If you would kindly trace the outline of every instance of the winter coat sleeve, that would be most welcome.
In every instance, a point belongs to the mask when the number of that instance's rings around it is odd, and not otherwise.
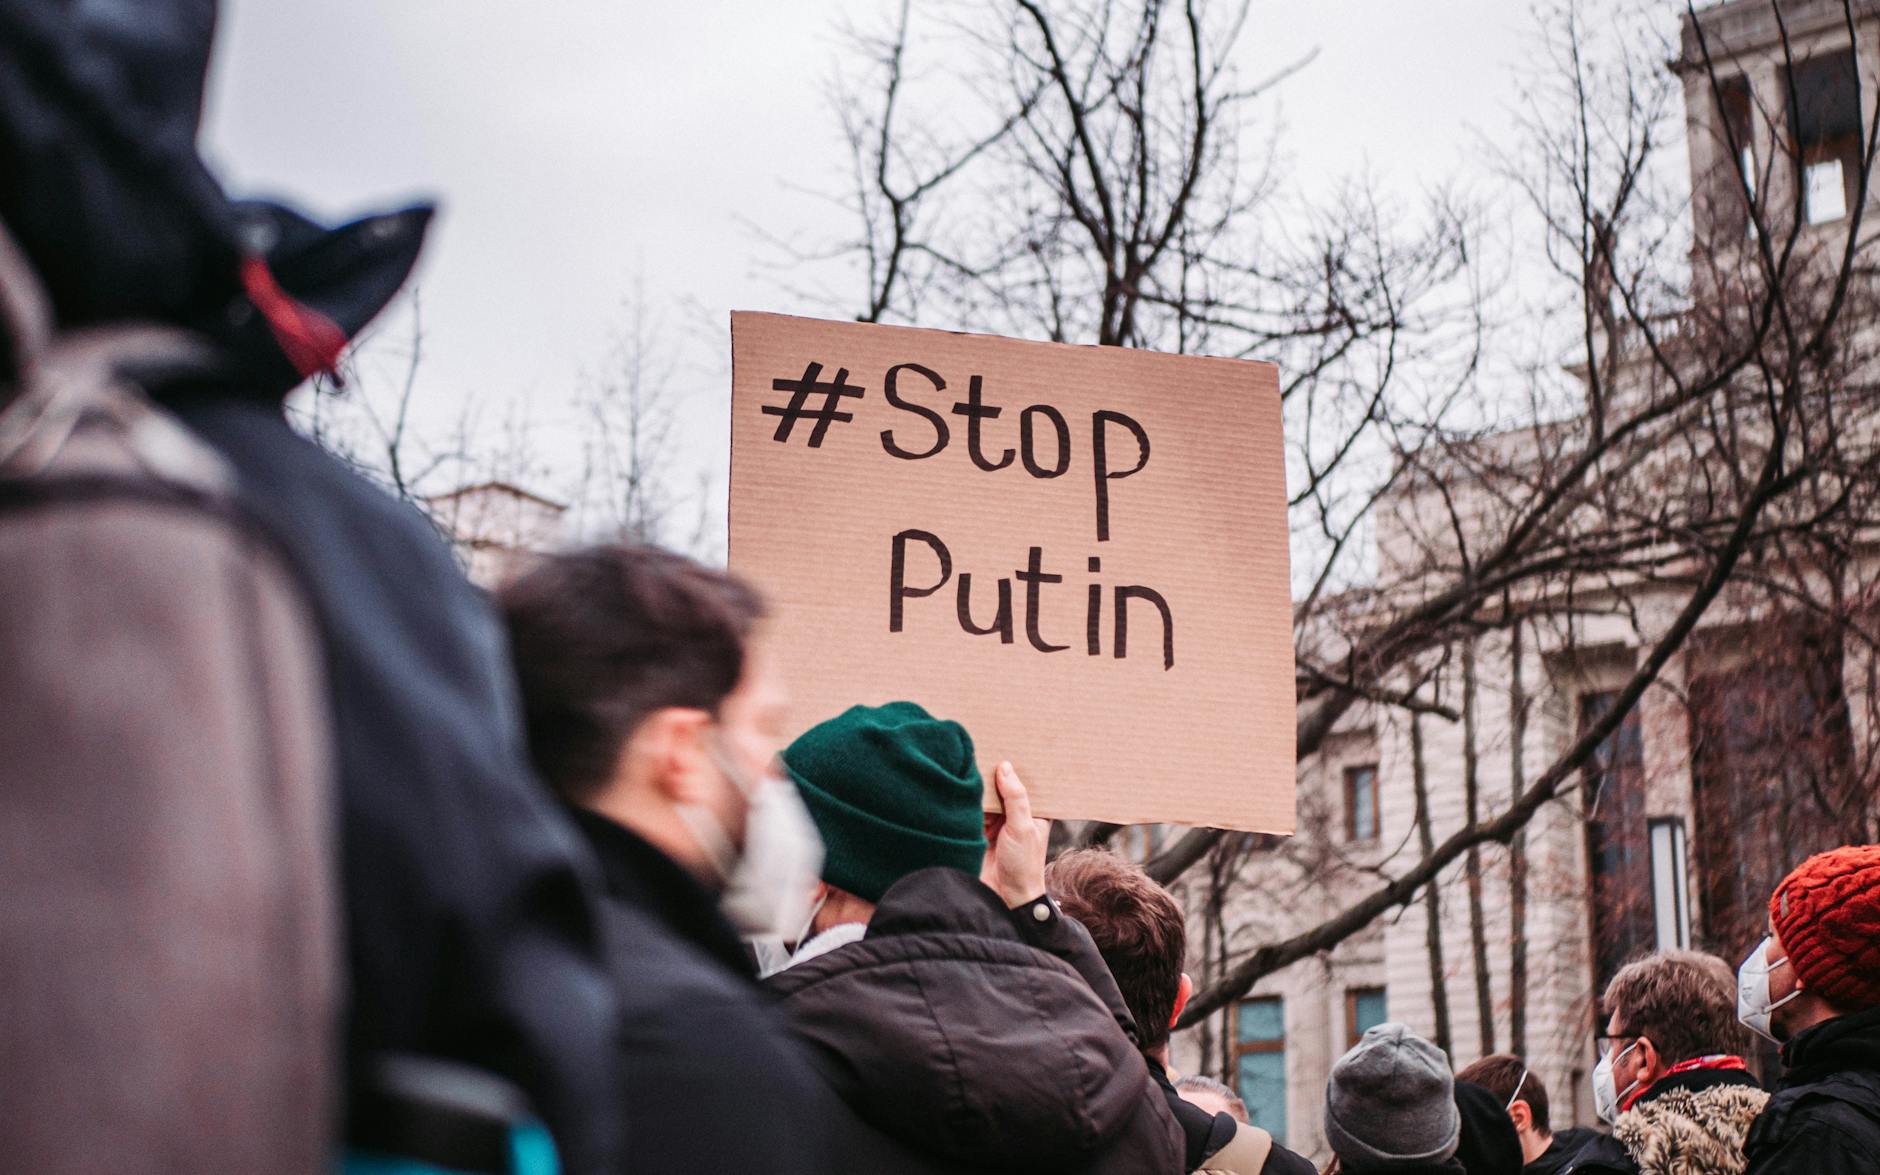
[[[1196,1175],[1316,1175],[1318,1169],[1311,1161],[1273,1141],[1266,1131],[1242,1125],[1228,1144],[1206,1159]]]
[[[1081,924],[1065,915],[1049,897],[1042,897],[1014,909],[1011,917],[1021,937],[1028,945],[1064,960],[1073,967],[1110,1011],[1131,1041],[1140,1044],[1140,1037],[1134,1020],[1105,962],[1088,932]]]
[[[1261,1175],[1317,1175],[1317,1168],[1309,1159],[1274,1142],[1261,1169]]]

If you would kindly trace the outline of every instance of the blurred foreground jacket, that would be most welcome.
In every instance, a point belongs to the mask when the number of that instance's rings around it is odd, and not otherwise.
[[[518,1084],[552,1129],[570,1172],[615,1169],[622,1112],[612,1071],[614,1007],[599,939],[592,863],[560,812],[529,776],[500,628],[430,525],[289,428],[281,400],[307,376],[332,367],[342,346],[384,308],[414,265],[430,211],[420,207],[327,230],[286,207],[228,200],[194,151],[215,12],[214,0],[0,0],[0,215],[46,283],[60,329],[145,321],[186,330],[202,344],[192,360],[138,379],[152,397],[181,416],[234,472],[233,500],[284,552],[311,601],[330,698],[348,1006],[343,1036],[351,1088],[387,1052],[443,1057],[490,1069]],[[167,715],[185,729],[196,714]]]
[[[55,336],[40,286],[3,229],[0,236],[0,488],[0,992],[1,1168],[46,1175],[167,1170],[203,1175],[324,1172],[332,1146],[340,978],[331,820],[334,790],[321,653],[308,599],[276,544],[233,504],[231,468],[124,379],[126,368],[189,363],[200,349],[188,334],[142,327]]]

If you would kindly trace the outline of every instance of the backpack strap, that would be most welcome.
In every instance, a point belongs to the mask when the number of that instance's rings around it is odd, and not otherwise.
[[[0,403],[5,403],[7,387],[17,383],[17,375],[49,342],[53,329],[50,300],[25,254],[0,223]]]
[[[145,477],[207,494],[226,494],[234,488],[233,471],[213,450],[145,397],[139,387],[164,378],[208,368],[215,356],[207,340],[183,330],[139,323],[59,333],[44,286],[20,247],[0,223],[0,480],[12,481],[52,476]]]

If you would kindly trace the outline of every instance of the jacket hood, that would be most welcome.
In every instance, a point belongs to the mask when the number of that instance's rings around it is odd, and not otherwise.
[[[1068,963],[1022,943],[998,897],[964,872],[938,867],[909,874],[883,895],[865,939],[797,965],[770,980],[796,1027],[822,1052],[841,1095],[862,1117],[914,1149],[976,1168],[1070,1172],[1083,1168],[1126,1130],[1143,1106],[1148,1067],[1103,1003]],[[1142,1073],[1142,1082],[1114,1079],[1118,1071]]]
[[[0,217],[49,291],[53,314],[61,328],[139,322],[188,328],[210,339],[219,361],[197,375],[197,386],[241,387],[246,395],[277,399],[314,371],[331,367],[341,348],[385,306],[414,265],[431,209],[426,205],[328,230],[283,204],[231,200],[195,149],[216,15],[215,0],[0,0]]]
[[[1461,1131],[1455,1159],[1468,1175],[1521,1175],[1524,1162],[1520,1140],[1501,1100],[1484,1087],[1465,1081],[1455,1081],[1454,1096],[1461,1119]]]

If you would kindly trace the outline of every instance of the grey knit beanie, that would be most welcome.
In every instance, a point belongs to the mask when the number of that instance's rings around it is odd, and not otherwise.
[[[1458,1148],[1461,1120],[1453,1095],[1453,1080],[1445,1053],[1399,1024],[1387,1023],[1372,1028],[1333,1067],[1326,1095],[1325,1134],[1344,1172],[1381,1172],[1447,1160]]]

